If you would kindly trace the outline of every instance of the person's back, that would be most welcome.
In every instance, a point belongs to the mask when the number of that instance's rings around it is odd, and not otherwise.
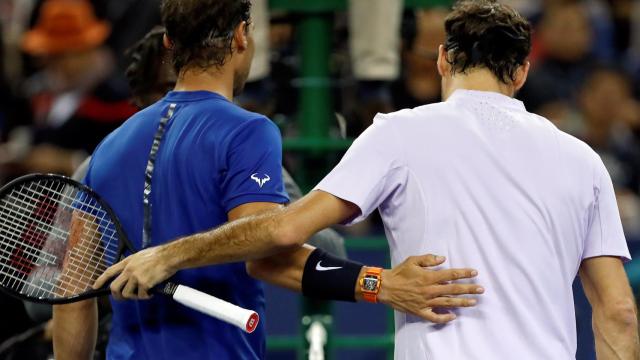
[[[417,254],[432,253],[446,256],[445,267],[469,266],[478,270],[478,282],[487,289],[475,307],[453,310],[457,319],[444,325],[429,324],[417,317],[396,313],[396,360],[483,359],[575,359],[576,337],[572,284],[578,272],[592,307],[596,347],[599,358],[636,359],[639,353],[634,302],[621,261],[630,257],[624,236],[611,180],[600,158],[584,143],[560,131],[546,119],[527,112],[523,104],[512,97],[526,81],[530,65],[526,60],[531,50],[531,26],[510,7],[489,0],[461,1],[446,19],[447,42],[439,48],[438,69],[441,76],[444,102],[377,116],[374,124],[357,139],[336,168],[315,188],[358,206],[361,215],[346,221],[357,222],[379,207],[391,249],[392,263],[397,264]],[[451,310],[426,308],[447,313]]]
[[[617,206],[609,201],[613,188],[599,157],[582,142],[558,130],[547,120],[527,112],[520,101],[496,93],[458,90],[446,102],[380,116],[370,133],[380,133],[379,144],[395,156],[397,164],[386,180],[388,187],[398,186],[380,206],[384,221],[395,226],[387,234],[391,247],[393,263],[398,263],[410,255],[426,252],[441,254],[450,259],[446,266],[455,267],[465,264],[479,270],[478,280],[487,290],[478,307],[457,310],[458,320],[443,326],[428,324],[398,312],[396,323],[396,359],[506,359],[516,354],[522,359],[567,359],[575,357],[576,345],[575,323],[571,285],[583,258],[602,255],[629,257],[620,224],[598,216],[608,213]]]
[[[86,183],[101,194],[119,216],[124,229],[136,249],[158,245],[186,235],[211,229],[226,222],[228,212],[240,204],[258,199],[262,201],[287,202],[280,176],[281,168],[262,168],[254,170],[270,174],[274,181],[259,188],[249,175],[238,176],[242,169],[232,163],[249,164],[247,156],[253,145],[261,148],[259,156],[269,158],[268,149],[279,154],[280,135],[276,126],[263,116],[242,110],[217,93],[200,92],[171,92],[162,100],[137,114],[103,142],[94,153]],[[112,359],[174,358],[184,356],[188,358],[262,358],[264,354],[264,329],[261,325],[255,334],[248,335],[235,327],[189,309],[167,298],[156,296],[147,302],[112,301],[114,323],[107,354]],[[240,306],[264,313],[264,299],[261,284],[247,275],[244,262],[179,272],[175,281],[215,295]],[[172,103],[176,108],[167,125],[154,168],[151,197],[152,210],[151,243],[142,245],[143,211],[142,193],[145,188],[145,170],[154,136],[161,118],[167,114]]]

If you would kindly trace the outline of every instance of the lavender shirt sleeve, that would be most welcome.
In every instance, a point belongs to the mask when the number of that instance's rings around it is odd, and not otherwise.
[[[613,185],[610,176],[600,158],[597,159],[594,192],[594,202],[589,219],[589,227],[585,241],[585,245],[583,253],[583,259],[600,256],[616,256],[628,261],[631,257],[629,252],[624,234],[616,199]]]
[[[377,114],[373,124],[358,137],[337,166],[316,186],[314,190],[324,191],[356,205],[360,208],[360,215],[345,222],[346,225],[354,224],[364,219],[387,199],[397,185],[397,181],[389,181],[399,168],[403,167],[402,153],[391,122],[381,114]]]

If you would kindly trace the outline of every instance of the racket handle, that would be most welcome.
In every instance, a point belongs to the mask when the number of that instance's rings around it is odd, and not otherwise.
[[[236,326],[248,333],[252,333],[256,329],[259,322],[259,315],[254,311],[245,309],[213,296],[183,285],[176,285],[175,290],[172,296],[174,300],[188,307],[206,314]]]

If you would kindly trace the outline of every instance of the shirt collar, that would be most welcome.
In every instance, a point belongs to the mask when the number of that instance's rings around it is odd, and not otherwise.
[[[454,102],[485,101],[497,106],[502,107],[510,108],[518,110],[526,111],[524,104],[518,100],[500,93],[487,91],[468,90],[464,89],[457,89],[447,100],[447,102],[451,101]]]
[[[167,93],[164,99],[165,101],[172,102],[197,101],[201,100],[214,99],[218,99],[226,101],[229,100],[217,93],[209,91],[202,90],[200,91],[171,91]]]

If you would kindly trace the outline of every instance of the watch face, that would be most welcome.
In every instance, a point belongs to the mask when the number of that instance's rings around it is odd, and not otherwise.
[[[378,279],[377,277],[371,276],[365,276],[363,279],[363,289],[367,291],[374,291],[377,289]]]

